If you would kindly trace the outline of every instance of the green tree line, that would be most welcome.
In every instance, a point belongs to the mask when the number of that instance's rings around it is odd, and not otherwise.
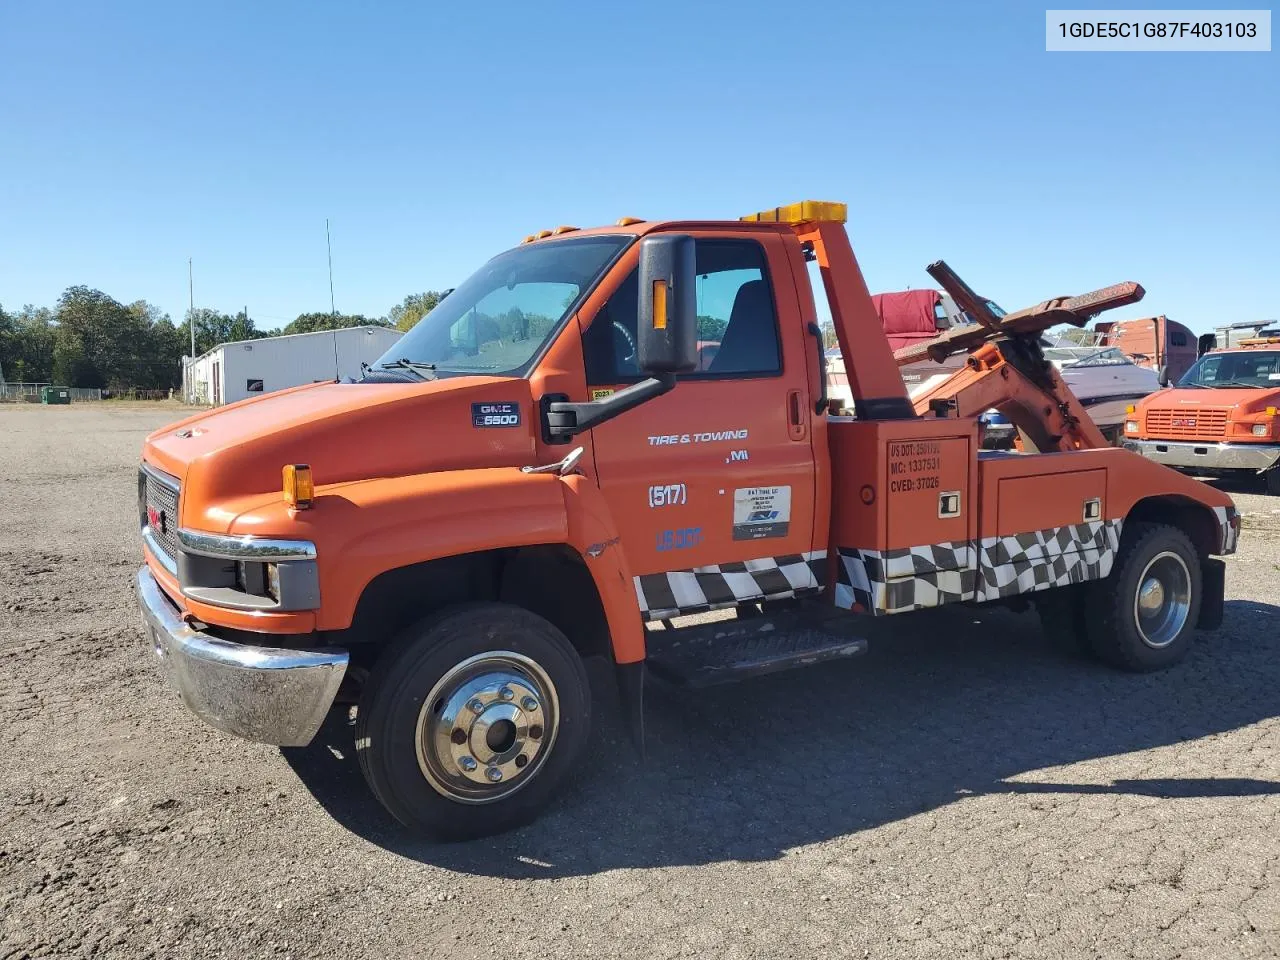
[[[53,308],[27,305],[12,313],[0,306],[0,373],[9,382],[49,382],[64,386],[105,388],[111,390],[160,390],[180,387],[182,378],[181,358],[190,352],[190,326],[194,321],[197,356],[222,343],[366,325],[383,325],[408,330],[436,306],[444,294],[434,291],[409,295],[384,317],[368,317],[357,314],[303,313],[279,330],[261,331],[243,310],[231,315],[208,307],[187,311],[180,326],[157,307],[141,299],[126,306],[101,291],[83,286],[68,287]]]

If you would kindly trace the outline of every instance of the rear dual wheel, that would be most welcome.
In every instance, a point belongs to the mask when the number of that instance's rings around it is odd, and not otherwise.
[[[1138,522],[1127,525],[1110,575],[1102,580],[1049,591],[1035,603],[1047,634],[1062,643],[1094,654],[1113,666],[1132,671],[1148,671],[1164,668],[1181,660],[1191,647],[1201,602],[1202,582],[1199,555],[1184,531],[1169,525]]]
[[[531,821],[555,795],[587,739],[590,720],[589,688],[582,660],[564,635],[549,622],[519,607],[490,603],[453,608],[410,629],[377,664],[362,694],[357,716],[356,746],[361,768],[372,791],[388,811],[407,827],[441,840],[462,840],[503,832]]]

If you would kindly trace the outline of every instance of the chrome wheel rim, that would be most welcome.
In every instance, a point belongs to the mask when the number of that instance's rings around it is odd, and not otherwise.
[[[1165,551],[1150,560],[1139,577],[1133,605],[1133,617],[1140,637],[1145,644],[1154,649],[1165,648],[1179,636],[1188,619],[1191,605],[1191,577],[1185,561],[1177,553]]]
[[[546,671],[532,659],[510,651],[495,651],[468,658],[447,671],[433,687],[419,713],[415,740],[420,771],[434,789],[445,797],[462,803],[488,803],[507,797],[535,778],[553,747],[560,717],[555,687]]]

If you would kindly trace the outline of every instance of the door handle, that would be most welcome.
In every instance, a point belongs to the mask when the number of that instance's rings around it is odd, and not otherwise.
[[[805,410],[802,401],[801,391],[797,390],[788,391],[787,402],[789,425],[789,435],[792,440],[803,440],[806,436]]]

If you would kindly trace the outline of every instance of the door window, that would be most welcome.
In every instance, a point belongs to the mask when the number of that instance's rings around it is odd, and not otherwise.
[[[681,379],[743,378],[776,376],[782,373],[776,312],[761,245],[749,240],[697,240],[696,246],[698,345],[698,368]],[[599,311],[583,339],[588,384],[605,385],[640,380],[636,346],[638,303],[638,278],[633,270]]]

